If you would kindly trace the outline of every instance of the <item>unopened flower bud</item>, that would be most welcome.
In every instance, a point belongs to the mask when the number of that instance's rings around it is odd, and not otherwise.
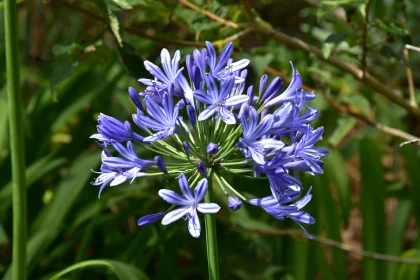
[[[196,113],[194,107],[190,105],[189,105],[185,108],[187,108],[187,113],[190,120],[192,126],[195,127],[196,125]]]
[[[207,153],[212,154],[216,154],[219,150],[218,145],[214,143],[211,142],[206,148]]]
[[[196,165],[196,167],[197,169],[201,175],[205,178],[207,178],[207,172],[205,164],[201,161]]]
[[[138,109],[139,109],[143,112],[145,111],[140,99],[140,97],[138,93],[133,87],[129,87],[128,89],[129,95],[131,99]]]
[[[165,164],[161,156],[155,156],[154,160],[159,169],[165,174],[168,174]]]
[[[184,141],[182,146],[183,146],[184,151],[188,158],[190,155],[190,146],[188,142]]]
[[[160,212],[162,213],[158,213],[144,216],[140,218],[139,218],[137,222],[138,226],[146,226],[152,224],[161,219],[168,213],[165,212]]]
[[[242,205],[242,201],[239,198],[231,196],[228,196],[228,205],[231,210],[235,211],[240,209]]]

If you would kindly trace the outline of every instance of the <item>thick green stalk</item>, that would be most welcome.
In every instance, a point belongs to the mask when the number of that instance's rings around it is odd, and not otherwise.
[[[206,214],[205,217],[206,241],[207,247],[208,269],[209,273],[209,280],[218,280],[219,278],[218,250],[217,247],[216,223],[215,214]],[[207,193],[205,197],[205,203],[212,203],[212,178],[211,180],[213,174],[209,174],[208,181],[209,186]]]
[[[17,9],[15,0],[5,0],[4,5],[5,33],[6,55],[6,71],[8,98],[11,153],[13,188],[13,262],[12,267],[13,279],[26,280],[26,251],[27,229],[26,206],[25,171],[24,136],[23,129],[23,109],[19,86],[20,82],[19,71],[19,63],[18,58],[19,50],[17,37],[18,33],[17,22]]]

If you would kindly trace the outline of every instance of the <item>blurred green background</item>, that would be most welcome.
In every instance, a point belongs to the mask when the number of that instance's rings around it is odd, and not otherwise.
[[[420,92],[420,52],[411,46],[420,46],[420,0],[314,0],[212,1],[96,0],[92,1],[48,0],[18,1],[21,83],[25,109],[25,137],[27,172],[29,237],[28,252],[29,279],[45,279],[70,266],[81,262],[80,269],[62,277],[71,279],[207,279],[206,238],[193,239],[183,222],[164,227],[159,224],[139,229],[136,222],[140,216],[165,210],[167,204],[158,198],[157,191],[166,185],[161,178],[146,178],[104,190],[101,199],[97,199],[98,187],[89,185],[95,176],[90,169],[99,170],[101,148],[88,137],[95,132],[96,120],[100,112],[126,121],[135,110],[126,90],[131,85],[139,91],[143,89],[136,79],[149,76],[142,63],[146,59],[159,64],[160,50],[165,47],[172,53],[178,48],[184,56],[208,40],[219,48],[231,40],[235,43],[235,59],[250,58],[249,83],[256,84],[263,73],[280,76],[288,83],[291,71],[288,61],[292,61],[302,76],[306,89],[316,90],[317,98],[310,104],[322,112],[315,126],[325,126],[324,139],[320,145],[330,149],[330,156],[325,158],[325,175],[301,177],[305,187],[313,186],[314,198],[306,210],[316,218],[317,224],[305,227],[316,238],[308,240],[293,222],[276,220],[258,208],[245,205],[236,213],[224,206],[217,216],[221,279],[419,279],[420,257],[420,159],[418,143],[401,144],[420,135],[420,110],[417,106]],[[11,181],[5,72],[3,4],[0,0],[0,152],[0,277],[11,280],[10,271],[12,241]],[[266,181],[232,178],[234,184],[254,197],[266,194],[261,186]],[[219,204],[226,206],[224,194],[215,198]],[[142,158],[152,157],[147,151],[141,151]]]

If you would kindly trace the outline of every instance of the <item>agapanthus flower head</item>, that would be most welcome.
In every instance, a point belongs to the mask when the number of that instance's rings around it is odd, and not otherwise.
[[[193,237],[199,237],[201,228],[197,211],[206,214],[214,214],[221,208],[214,202],[201,202],[207,192],[212,192],[214,187],[220,187],[227,196],[229,208],[235,211],[240,209],[243,201],[260,207],[275,218],[281,220],[289,218],[299,224],[311,224],[315,222],[311,215],[301,210],[312,198],[309,191],[301,198],[305,188],[298,178],[298,173],[323,174],[322,158],[328,155],[328,150],[314,145],[322,138],[323,128],[313,128],[311,124],[318,116],[320,112],[306,103],[315,98],[315,94],[301,90],[302,78],[292,64],[292,81],[283,92],[283,81],[278,77],[270,78],[263,74],[257,86],[247,85],[249,59],[234,61],[231,57],[233,50],[233,43],[226,44],[218,57],[212,44],[207,42],[205,48],[187,55],[185,71],[179,64],[182,52],[176,51],[172,58],[168,50],[162,49],[160,67],[146,60],[145,67],[153,77],[138,79],[146,88],[139,94],[132,86],[127,91],[137,110],[132,115],[134,126],[128,121],[122,122],[112,117],[102,114],[98,118],[97,134],[91,135],[103,146],[101,170],[93,185],[100,185],[99,195],[107,185],[114,186],[140,177],[164,175],[167,182],[178,180],[182,195],[168,189],[162,189],[158,193],[164,200],[178,208],[171,207],[159,213],[143,216],[138,221],[138,225],[142,226],[161,221],[165,225],[182,218],[188,220],[188,230]],[[270,186],[266,191],[266,197],[248,200],[228,179],[240,175],[266,178]],[[143,147],[142,152],[152,152],[156,154],[137,154],[134,144]]]

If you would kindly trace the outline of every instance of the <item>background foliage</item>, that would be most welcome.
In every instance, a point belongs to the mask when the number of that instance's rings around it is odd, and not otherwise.
[[[315,90],[318,98],[311,104],[322,112],[316,126],[326,126],[322,146],[328,146],[332,154],[325,160],[325,174],[316,178],[309,176],[302,178],[306,187],[313,186],[314,197],[308,210],[317,220],[317,224],[306,228],[316,237],[309,241],[293,223],[277,221],[258,208],[245,205],[239,212],[231,212],[226,206],[217,216],[221,279],[419,279],[420,257],[419,221],[420,211],[420,166],[418,146],[414,143],[399,147],[402,142],[415,139],[420,135],[418,97],[420,54],[404,46],[420,44],[418,0],[390,0],[224,1],[95,0],[91,1],[47,0],[19,1],[22,89],[26,115],[25,122],[29,229],[28,262],[30,279],[48,279],[60,271],[56,278],[90,279],[206,279],[207,269],[204,236],[197,240],[190,237],[183,223],[137,228],[136,221],[141,215],[165,210],[166,204],[158,199],[157,190],[166,184],[162,178],[145,178],[106,190],[99,201],[97,197],[98,188],[90,185],[100,161],[100,147],[88,138],[94,132],[99,111],[125,121],[135,109],[127,94],[128,85],[142,90],[137,78],[150,76],[143,68],[143,60],[159,61],[160,50],[165,46],[172,52],[178,48],[185,55],[209,40],[219,47],[230,41],[235,42],[235,59],[246,57],[251,59],[250,75],[253,82],[265,72],[280,76],[288,83],[291,70],[288,61],[292,61],[302,76],[306,88]],[[0,74],[0,218],[0,276],[10,280],[12,212],[5,76]],[[262,196],[259,186],[266,181],[235,178],[234,183],[252,196]],[[5,73],[4,41],[0,40],[0,73]],[[3,11],[0,12],[0,38],[4,38]],[[226,205],[224,194],[219,195],[218,203]]]

